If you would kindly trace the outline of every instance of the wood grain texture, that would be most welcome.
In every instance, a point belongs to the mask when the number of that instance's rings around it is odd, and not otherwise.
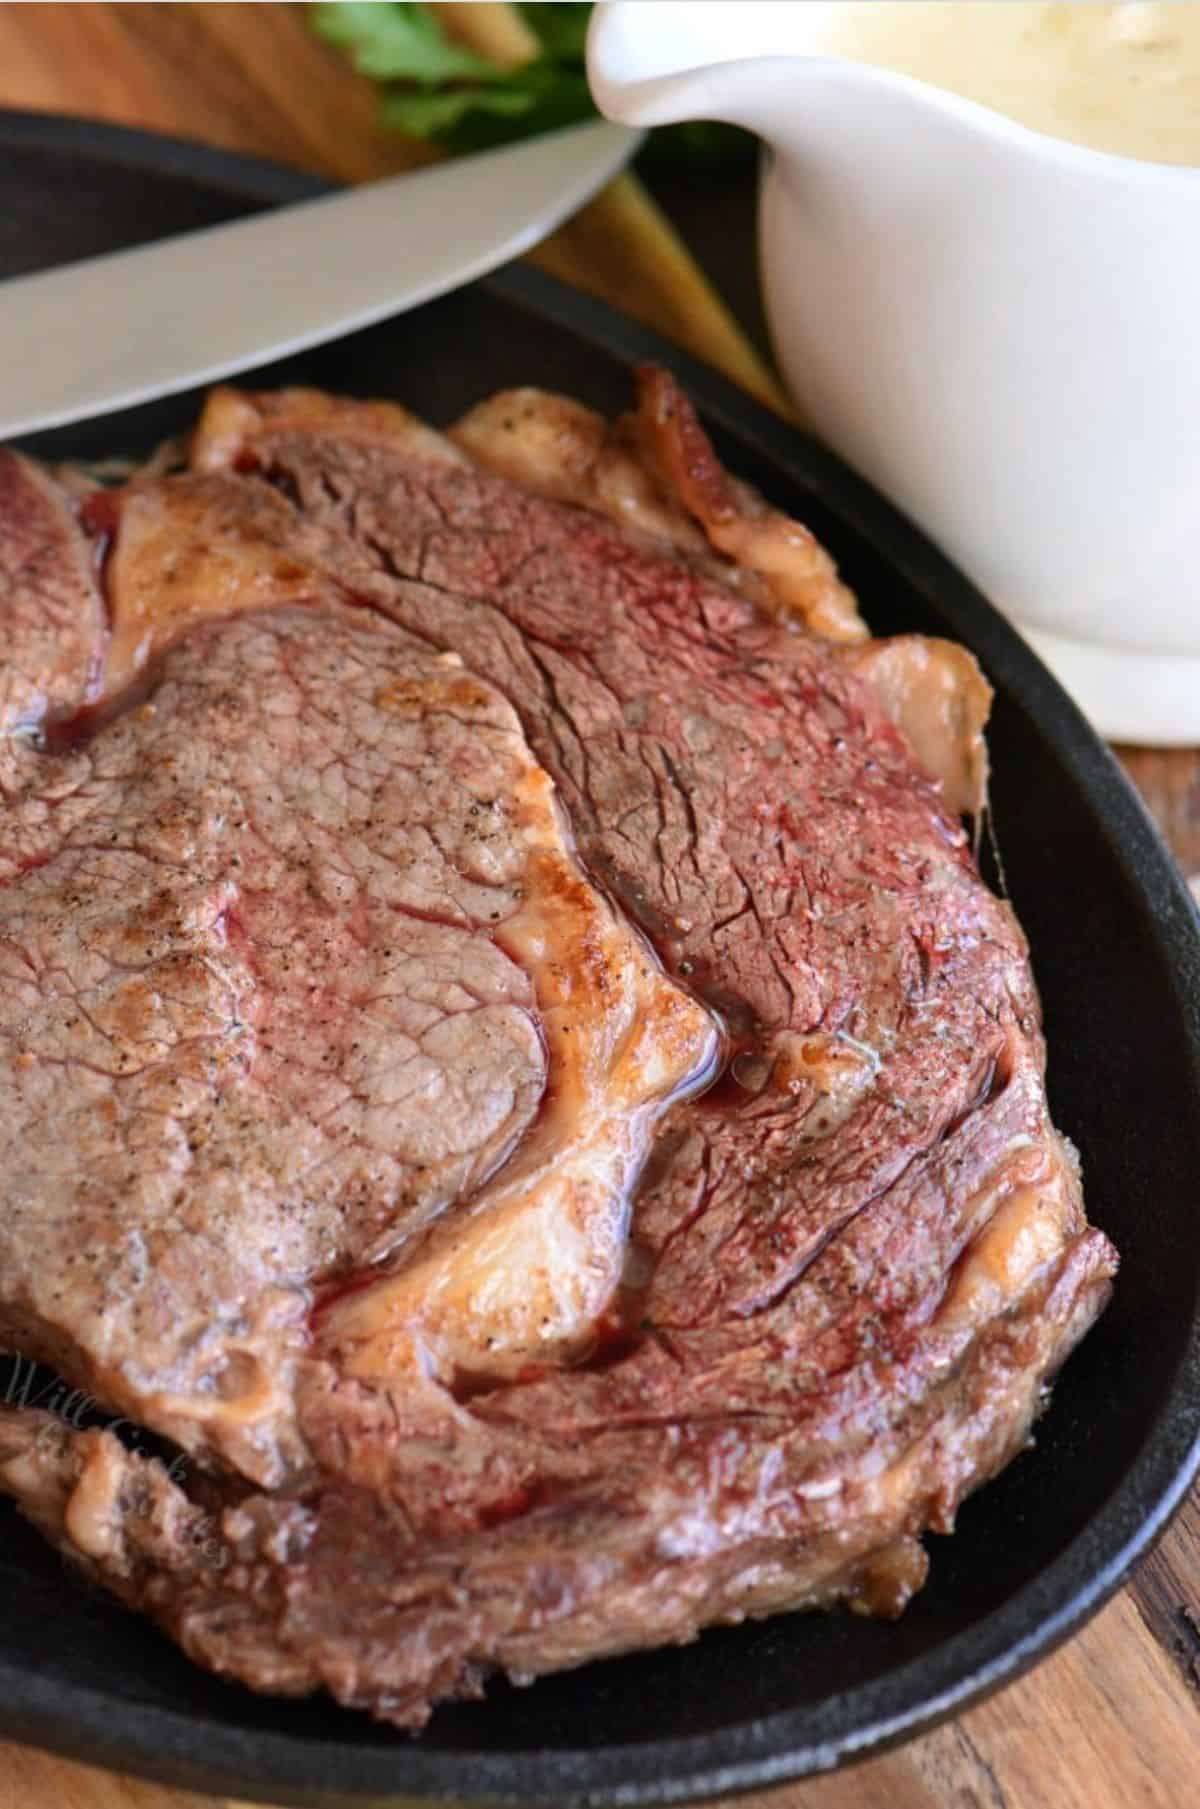
[[[191,1794],[71,1763],[33,1749],[0,1743],[0,1809],[224,1809],[226,1799]]]
[[[745,1799],[748,1809],[1127,1809],[1186,1809],[1200,1800],[1200,1504],[1194,1498],[1127,1591],[1034,1674],[970,1713],[898,1751],[836,1775]],[[0,5],[0,104],[72,111],[170,131],[355,180],[409,166],[425,151],[377,129],[372,90],[310,36],[297,8],[277,5],[81,5]],[[571,224],[546,258],[560,273],[643,317],[753,387],[760,363],[680,250],[668,251],[656,221],[617,198]],[[218,1809],[218,1801],[125,1779],[0,1743],[0,1809]],[[1200,873],[1200,755],[1120,748],[1119,754],[1188,873]]]
[[[1154,816],[1185,873],[1200,880],[1200,753],[1194,750],[1163,750],[1122,747],[1115,750]]]

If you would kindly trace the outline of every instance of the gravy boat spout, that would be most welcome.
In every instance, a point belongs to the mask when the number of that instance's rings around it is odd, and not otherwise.
[[[766,135],[775,123],[779,98],[796,79],[795,24],[786,17],[796,9],[777,0],[739,0],[738,4],[679,5],[676,0],[616,0],[596,7],[588,38],[588,76],[598,107],[611,119],[649,128],[699,118],[723,120]]]
[[[871,107],[871,96],[880,89],[906,94],[914,125],[943,99],[953,107],[962,105],[930,88],[861,63],[829,55],[822,49],[822,17],[838,9],[817,0],[604,0],[595,9],[588,39],[588,76],[597,105],[608,118],[639,127],[661,126],[699,118],[718,120],[754,131],[782,154],[809,144],[831,158],[842,153],[842,134],[814,136],[814,120],[833,111],[852,132],[856,114]],[[969,109],[983,120],[988,117],[980,108]]]
[[[602,112],[639,127],[704,117],[749,127],[769,144],[760,193],[759,248],[764,294],[777,360],[802,412],[827,442],[923,526],[1021,628],[1109,737],[1163,744],[1200,741],[1200,625],[1191,552],[1200,493],[1200,365],[1194,324],[1200,317],[1200,169],[1113,156],[1037,132],[990,109],[910,77],[823,53],[826,6],[813,0],[616,0],[595,10],[588,45],[589,77]]]

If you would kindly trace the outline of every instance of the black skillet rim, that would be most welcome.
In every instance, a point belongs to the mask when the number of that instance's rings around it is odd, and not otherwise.
[[[215,1725],[180,1712],[123,1706],[94,1691],[74,1691],[68,1700],[44,1681],[0,1662],[0,1725],[10,1736],[75,1757],[193,1788],[323,1806],[410,1801],[543,1805],[548,1809],[679,1802],[796,1779],[888,1747],[935,1725],[1020,1675],[1048,1654],[1103,1605],[1165,1528],[1200,1465],[1200,1320],[1193,1320],[1190,1342],[1151,1437],[1110,1498],[1063,1553],[991,1615],[931,1652],[817,1710],[788,1711],[695,1737],[621,1747],[489,1754],[328,1740],[317,1748],[284,1735]],[[785,472],[801,467],[828,507],[936,604],[986,665],[994,681],[1030,707],[1106,834],[1116,862],[1144,903],[1162,941],[1200,1095],[1200,944],[1193,901],[1158,832],[1115,760],[1050,674],[990,604],[903,516],[823,448],[788,427],[722,377],[633,321],[528,267],[510,266],[482,284],[527,312],[542,315],[625,362],[668,361],[707,418],[733,430]],[[253,204],[281,204],[326,192],[329,185],[305,172],[191,141],[74,117],[0,110],[0,144],[71,152],[218,186]]]

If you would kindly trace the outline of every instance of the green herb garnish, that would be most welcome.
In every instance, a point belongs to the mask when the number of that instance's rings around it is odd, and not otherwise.
[[[583,59],[591,4],[561,3],[522,6],[520,10],[540,42],[539,54],[516,69],[503,69],[446,36],[436,5],[390,0],[328,0],[309,9],[314,30],[345,52],[358,70],[381,85],[383,119],[411,136],[434,142],[453,152],[483,149],[595,117]],[[734,128],[715,124],[693,123],[652,133],[651,146],[657,155],[707,162],[745,156],[754,141]]]

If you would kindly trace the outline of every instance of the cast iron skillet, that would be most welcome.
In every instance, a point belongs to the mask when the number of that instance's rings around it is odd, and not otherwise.
[[[706,1634],[697,1645],[592,1666],[521,1691],[494,1683],[484,1703],[444,1708],[415,1742],[320,1700],[294,1704],[264,1700],[198,1671],[150,1627],[81,1585],[7,1507],[0,1508],[0,1729],[14,1737],[195,1788],[297,1804],[347,1805],[395,1798],[551,1806],[665,1803],[813,1773],[918,1731],[1019,1674],[1098,1608],[1166,1523],[1200,1457],[1200,1225],[1200,946],[1190,899],[1130,786],[1054,681],[972,587],[906,521],[827,453],[631,322],[524,269],[513,269],[414,313],[260,374],[258,382],[307,381],[350,393],[392,395],[439,422],[499,385],[528,382],[554,387],[611,411],[627,401],[629,362],[652,356],[672,365],[699,404],[725,461],[806,520],[833,549],[876,631],[948,631],[976,651],[997,691],[992,737],[994,819],[1009,889],[1030,936],[1046,1008],[1053,1112],[1083,1152],[1091,1216],[1115,1238],[1124,1260],[1112,1306],[1064,1371],[1034,1449],[964,1507],[954,1539],[931,1538],[932,1581],[899,1623],[883,1626],[845,1615],[792,1617]],[[0,272],[12,273],[314,193],[312,178],[192,145],[66,120],[0,115]],[[185,397],[42,439],[38,451],[89,455],[142,448],[190,419],[195,399]],[[81,333],[119,333],[120,321],[90,320]],[[230,283],[254,281],[253,270],[230,270]]]

